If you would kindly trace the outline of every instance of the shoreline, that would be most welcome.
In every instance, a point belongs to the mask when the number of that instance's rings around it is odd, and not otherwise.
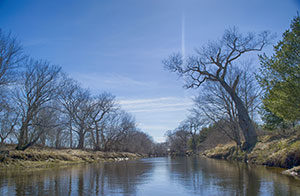
[[[292,176],[300,180],[300,135],[296,134],[295,135],[284,137],[285,138],[269,135],[261,136],[255,146],[251,151],[245,152],[238,149],[234,143],[230,143],[225,145],[219,145],[214,148],[205,151],[199,154],[208,158],[219,159],[233,161],[238,161],[256,165],[262,165],[270,167],[275,167],[285,169],[287,169],[281,173],[283,174]]]
[[[123,152],[107,152],[86,150],[70,149],[54,149],[34,147],[24,151],[20,151],[12,149],[0,150],[0,170],[6,169],[21,168],[26,168],[30,169],[37,168],[49,168],[63,166],[88,163],[118,161],[137,159],[145,157],[145,155],[135,153]]]

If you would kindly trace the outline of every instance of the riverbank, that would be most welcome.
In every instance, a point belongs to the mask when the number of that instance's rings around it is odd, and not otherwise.
[[[210,158],[241,161],[253,164],[270,166],[271,167],[277,167],[289,169],[282,173],[294,176],[300,178],[300,135],[299,130],[298,132],[289,136],[286,136],[278,134],[272,134],[259,137],[259,140],[255,146],[252,150],[248,152],[242,151],[236,147],[234,143],[224,145],[220,145],[212,149],[204,151],[202,154],[203,155]]]
[[[92,151],[72,149],[61,149],[61,150],[46,148],[40,148],[36,147],[30,148],[24,151],[20,151],[13,149],[13,147],[7,146],[0,151],[0,169],[15,168],[44,168],[75,164],[84,163],[100,162],[109,161],[119,161],[133,159],[142,158],[144,155],[131,153],[123,152],[110,152]]]

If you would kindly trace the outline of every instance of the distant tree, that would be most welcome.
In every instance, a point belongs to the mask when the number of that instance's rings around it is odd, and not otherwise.
[[[265,54],[260,56],[261,66],[260,75],[259,73],[258,79],[262,87],[265,89],[266,93],[263,102],[266,108],[267,108],[274,114],[280,118],[291,122],[300,120],[300,48],[300,17],[298,16],[293,19],[289,29],[283,34],[283,38],[274,48],[275,54],[268,58]]]
[[[102,150],[105,151],[111,151],[116,150],[117,152],[120,148],[120,146],[124,146],[126,143],[126,137],[130,135],[132,132],[137,130],[135,120],[132,115],[122,110],[117,110],[116,112],[112,113],[111,114],[109,118],[104,122],[106,122],[105,126],[103,130],[102,139],[103,146]]]
[[[243,54],[255,51],[261,51],[268,42],[269,38],[269,34],[266,31],[257,35],[253,33],[249,33],[245,35],[239,33],[236,28],[232,29],[226,30],[221,40],[217,42],[212,42],[196,51],[196,55],[188,57],[187,59],[183,59],[180,54],[171,55],[168,59],[163,61],[164,65],[169,71],[177,73],[186,80],[185,88],[197,88],[206,81],[215,82],[221,85],[230,96],[235,103],[238,113],[239,125],[245,138],[244,149],[252,148],[257,143],[257,135],[248,113],[247,109],[244,102],[237,94],[236,89],[240,79],[240,75],[237,75],[232,85],[225,79],[228,71],[228,67],[241,57]]]
[[[119,146],[119,151],[133,152],[150,155],[153,154],[153,148],[154,146],[153,139],[147,134],[138,130],[132,130],[124,137],[123,138]]]
[[[180,155],[185,155],[188,149],[188,142],[190,139],[190,135],[188,131],[179,126],[179,127],[172,131],[171,130],[167,131],[166,135],[167,137],[167,142],[171,153],[174,153]]]
[[[22,83],[16,87],[14,94],[14,99],[17,109],[17,111],[20,115],[20,127],[17,131],[18,139],[17,150],[24,150],[36,143],[39,139],[52,124],[48,120],[46,124],[45,122],[47,119],[47,114],[51,109],[51,103],[57,96],[57,82],[61,68],[56,66],[51,65],[47,62],[43,61],[28,60],[26,63],[26,68],[22,75]]]
[[[153,155],[156,156],[167,156],[168,154],[168,147],[167,142],[162,142],[164,143],[154,143],[153,146]]]
[[[197,148],[197,140],[200,132],[202,128],[206,123],[206,120],[198,113],[193,113],[193,115],[188,116],[187,119],[182,122],[178,129],[187,131],[190,136],[190,138],[188,142],[189,149],[193,151],[194,152],[196,152]]]

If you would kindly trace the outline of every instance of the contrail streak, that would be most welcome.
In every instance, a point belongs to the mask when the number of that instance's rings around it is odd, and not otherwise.
[[[182,14],[181,29],[181,49],[182,57],[185,58],[185,16],[183,12]]]

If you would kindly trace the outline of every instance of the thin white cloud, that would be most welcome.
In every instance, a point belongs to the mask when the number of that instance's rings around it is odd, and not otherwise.
[[[140,127],[145,130],[166,130],[170,127],[167,126],[159,125],[147,125],[142,123],[138,125],[140,126]]]
[[[157,93],[157,88],[161,87],[157,83],[140,81],[135,79],[118,74],[105,74],[91,73],[87,74],[83,73],[77,73],[72,75],[72,77],[77,79],[84,87],[88,87],[94,92],[106,90],[113,93],[118,91],[120,95],[125,92],[132,97],[138,97],[135,99],[131,99],[118,96],[119,100],[118,101],[122,108],[135,116],[138,126],[144,131],[153,136],[154,140],[160,142],[165,140],[163,134],[168,130],[176,128],[180,122],[184,119],[188,111],[193,106],[193,102],[189,95],[183,93],[182,97],[168,96],[164,96],[152,98],[139,98],[147,95],[144,94],[154,89]]]
[[[129,110],[129,112],[133,113],[148,112],[169,112],[180,111],[184,111],[188,108],[186,107],[176,107],[175,109],[175,104],[173,107],[167,108],[169,107],[165,108],[157,108],[147,109],[143,109]]]
[[[149,103],[163,101],[167,100],[174,99],[173,97],[161,97],[161,98],[145,99],[138,99],[124,100],[120,100],[120,104],[125,105],[129,105],[140,104]]]
[[[186,98],[168,97],[162,97],[160,98],[146,99],[126,100],[121,100],[120,103],[122,107],[130,112],[134,113],[143,112],[165,112],[180,111],[184,111],[191,107],[193,103],[192,100]]]

